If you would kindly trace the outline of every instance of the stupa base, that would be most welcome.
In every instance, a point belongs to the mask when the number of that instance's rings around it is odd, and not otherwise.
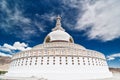
[[[17,74],[19,73],[10,74],[6,74],[0,78],[4,79],[8,79],[11,80],[9,79],[14,80],[29,80],[27,79],[32,80],[30,79],[35,80],[89,80],[93,79],[91,80],[96,79],[103,79],[112,77],[112,73],[110,72],[108,73],[42,73],[36,74],[37,73],[32,74],[34,73],[27,74],[29,73],[25,74],[26,73],[22,74],[23,73],[19,74],[21,73]]]

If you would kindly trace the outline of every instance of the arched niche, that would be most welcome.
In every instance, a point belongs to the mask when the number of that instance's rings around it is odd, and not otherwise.
[[[74,43],[74,41],[72,37],[70,37],[69,41],[70,43]]]
[[[47,43],[51,42],[50,41],[50,37],[48,36],[46,37],[44,42]]]

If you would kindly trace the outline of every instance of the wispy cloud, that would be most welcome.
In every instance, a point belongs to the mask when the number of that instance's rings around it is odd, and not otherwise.
[[[48,22],[52,23],[56,19],[56,14],[54,12],[51,12],[51,13],[46,13],[42,15],[39,15],[39,14],[35,14],[36,17],[36,20],[34,22],[35,25],[39,31],[46,32],[45,28],[47,27],[46,24],[49,24],[49,23],[45,23],[45,21]],[[43,19],[41,21],[38,21],[39,19]],[[38,19],[38,20],[37,20]]]
[[[63,4],[68,6],[72,8],[81,8],[79,7],[83,5],[80,4],[86,1],[87,0],[62,0],[62,2]]]
[[[23,9],[20,8],[20,5],[16,4],[18,3],[14,4],[14,7],[12,8],[10,8],[8,3],[7,0],[2,0],[0,4],[0,8],[2,13],[1,12],[1,16],[3,20],[1,22],[2,27],[5,29],[7,27],[11,27],[12,29],[12,25],[16,25],[21,23],[22,25],[22,23],[26,24],[30,24],[31,22],[31,20],[29,18],[25,17],[23,13]]]
[[[37,33],[43,32],[47,31],[45,30],[47,26],[48,25],[55,19],[57,14],[55,14],[60,12],[64,20],[63,23],[65,27],[69,27],[68,28],[73,30],[73,28],[78,30],[80,31],[84,30],[89,39],[98,39],[104,41],[109,41],[120,37],[120,22],[119,24],[120,18],[120,9],[119,11],[120,5],[119,6],[120,2],[119,0],[60,0],[62,1],[57,3],[60,3],[58,7],[54,7],[54,4],[51,3],[52,6],[51,13],[48,9],[48,12],[44,12],[43,10],[43,13],[39,15],[39,13],[35,13],[28,17],[28,14],[24,13],[26,12],[24,8],[22,8],[20,4],[14,2],[12,9],[11,7],[10,9],[9,4],[7,0],[1,0],[0,5],[0,10],[2,13],[0,16],[1,21],[0,22],[0,29],[1,29],[10,34],[13,34],[22,39],[30,39],[33,35],[35,36],[39,36],[41,35]],[[49,21],[50,23],[47,24],[45,23]],[[74,21],[73,19],[74,17]]]
[[[120,7],[120,1],[118,0],[99,0],[95,1],[90,0],[86,2],[84,2],[86,3],[82,5],[84,5],[83,8],[83,13],[82,17],[81,14],[78,18],[77,24],[75,28],[78,30],[85,30],[86,32],[86,36],[87,34],[89,38],[92,39],[98,39],[104,41],[109,41],[120,37],[120,10],[119,11]]]
[[[115,60],[116,58],[120,58],[120,53],[117,53],[107,56],[107,60],[111,61],[109,60]]]
[[[27,39],[31,38],[34,34],[34,36],[40,36],[36,33],[38,32],[36,31],[43,32],[45,31],[42,24],[39,22],[39,25],[37,20],[38,19],[31,20],[31,17],[27,17],[25,13],[24,14],[25,10],[23,7],[20,6],[23,6],[17,3],[18,2],[20,1],[13,2],[12,7],[13,5],[12,9],[10,6],[10,2],[9,4],[7,0],[1,0],[0,5],[0,13],[1,11],[0,17],[1,21],[0,19],[0,29],[3,29],[1,30],[7,33],[12,34],[19,38],[24,40]],[[36,29],[41,28],[38,30]],[[20,3],[22,3],[21,1]],[[37,23],[38,25],[36,25]]]
[[[21,12],[23,11],[20,11],[15,5],[14,13],[9,15],[10,16],[9,19],[14,21],[15,25],[17,22],[19,25],[19,22],[24,23],[29,25],[31,23],[31,19],[28,18],[24,16],[25,15]]]
[[[53,12],[49,13],[46,13],[42,15],[41,16],[37,15],[38,16],[45,20],[53,22],[51,21],[54,21],[56,18],[56,14]]]

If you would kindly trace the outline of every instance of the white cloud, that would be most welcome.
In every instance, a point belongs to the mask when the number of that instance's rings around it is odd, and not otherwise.
[[[29,50],[32,48],[28,47],[28,44],[17,42],[16,41],[13,45],[13,47],[15,47],[17,49],[22,51]]]
[[[99,0],[92,2],[93,1],[88,1],[84,4],[82,5],[84,5],[83,8],[84,12],[82,16],[80,14],[80,17],[78,17],[78,21],[76,27],[74,27],[78,30],[86,30],[86,33],[90,39],[98,39],[104,41],[109,41],[120,37],[120,10],[119,11],[120,7],[120,1],[118,0]]]
[[[5,47],[7,49],[16,49],[16,48],[6,43],[2,46]]]
[[[9,52],[10,54],[11,50],[2,46],[0,46],[0,51],[1,51]]]
[[[4,47],[10,49],[23,51],[32,49],[30,48],[32,47],[28,47],[28,44],[17,42],[16,42],[12,45],[10,45],[5,43],[3,46]]]
[[[13,56],[9,54],[7,54],[0,52],[0,56],[11,57]]]
[[[120,53],[115,53],[117,54],[114,54],[107,56],[107,60],[114,60],[116,58],[120,58]]]
[[[29,50],[32,48],[28,46],[29,45],[23,42],[22,43],[18,42],[14,42],[14,44],[12,45],[6,43],[5,42],[3,46],[0,46],[0,55],[3,56],[1,55],[6,56],[8,56],[16,53],[20,51],[24,51]]]

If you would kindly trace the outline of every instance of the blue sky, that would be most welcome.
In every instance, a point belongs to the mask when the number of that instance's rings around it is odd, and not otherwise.
[[[38,44],[42,44],[43,41],[46,35],[50,32],[53,27],[55,27],[55,20],[57,15],[60,15],[62,18],[62,26],[74,39],[75,43],[82,45],[87,48],[90,49],[96,50],[103,53],[106,57],[109,65],[111,67],[120,67],[120,9],[120,1],[118,0],[0,0],[0,55],[9,56],[19,51],[29,50],[30,49],[34,46]]]

